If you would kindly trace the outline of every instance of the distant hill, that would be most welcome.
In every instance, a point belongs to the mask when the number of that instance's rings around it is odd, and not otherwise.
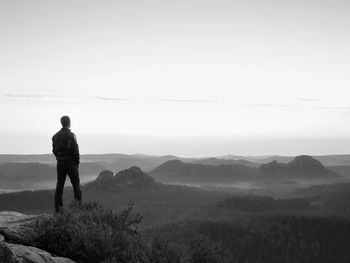
[[[144,223],[147,225],[155,225],[174,220],[180,220],[190,212],[194,212],[208,205],[213,204],[230,195],[228,193],[218,192],[211,192],[192,187],[173,185],[166,185],[156,182],[154,179],[137,167],[133,167],[114,174],[112,171],[104,171],[93,181],[83,186],[82,185],[83,201],[95,201],[102,204],[111,209],[122,209],[130,202],[134,203],[135,210],[144,215]],[[29,214],[49,212],[53,210],[53,204],[54,190],[42,190],[40,191],[27,191],[14,193],[0,194],[0,210],[15,211]],[[64,204],[67,205],[69,201],[73,200],[73,195],[71,187],[67,187],[64,192]]]
[[[171,182],[194,183],[220,183],[253,180],[257,180],[258,171],[257,169],[246,166],[239,164],[212,165],[208,165],[192,163],[185,163],[181,161],[177,160],[172,160],[164,163],[155,169],[150,172],[150,175],[162,182]]]
[[[343,177],[337,173],[330,170],[323,166],[321,162],[314,158],[310,156],[305,155],[301,155],[296,157],[295,159],[287,163],[280,163],[276,161],[271,162],[266,164],[262,164],[259,169],[261,176],[267,178],[275,178],[296,179],[311,180],[334,179],[343,179]]]
[[[96,191],[100,190],[105,191],[120,191],[136,187],[141,188],[156,188],[161,186],[150,176],[141,170],[139,167],[133,166],[133,167],[121,171],[114,175],[112,171],[105,170],[101,172],[97,178],[93,181],[85,185],[84,188],[89,191]]]
[[[54,188],[56,181],[56,168],[54,164],[37,163],[25,162],[13,162],[9,163],[0,163],[0,190],[26,190]],[[95,178],[98,173],[107,168],[97,163],[92,162],[88,163],[80,163],[79,170],[82,183],[89,181]],[[67,185],[69,184],[69,180],[67,180]]]
[[[266,156],[238,156],[229,154],[227,155],[226,155],[218,157],[216,158],[223,159],[237,160],[241,159],[246,160],[252,162],[259,163],[261,164],[270,162],[275,160],[279,162],[288,162],[294,159],[294,157],[292,156],[280,156],[276,155]]]
[[[34,162],[47,163],[51,163],[55,161],[54,155],[52,154],[0,154],[0,163],[19,162]]]
[[[247,161],[254,164],[251,166],[256,167],[254,163],[262,164],[274,161],[275,160],[282,163],[287,163],[293,160],[294,156],[280,156],[276,155],[268,156],[245,156],[231,155],[231,154],[210,158],[185,158],[177,156],[169,155],[158,156],[141,154],[135,154],[131,155],[114,153],[116,154],[81,154],[81,162],[97,162],[105,166],[105,164],[110,165],[106,168],[114,170],[121,170],[135,165],[146,171],[152,170],[161,164],[167,161],[176,159],[185,162],[190,162],[215,165],[220,164],[231,164],[225,161],[240,161],[232,164],[243,164],[250,166],[248,163],[242,163],[242,161]],[[28,162],[51,163],[55,162],[54,156],[50,154],[0,154],[0,163],[17,162]],[[334,155],[312,156],[319,161],[324,165],[329,166],[350,165],[350,154],[348,155]]]
[[[99,172],[106,169],[110,169],[114,172],[126,169],[139,164],[141,169],[146,171],[155,165],[157,167],[150,171],[150,175],[162,182],[173,183],[217,184],[247,181],[272,180],[308,179],[306,180],[327,179],[341,179],[341,176],[337,173],[324,167],[319,161],[309,156],[300,156],[288,163],[282,163],[275,161],[266,164],[262,164],[260,168],[256,168],[259,164],[243,160],[226,160],[214,158],[167,160],[175,156],[145,156],[139,155],[131,156],[114,154],[116,155],[87,155],[82,157],[82,162],[79,166],[82,184],[94,179]],[[1,190],[5,190],[10,189],[14,190],[37,189],[54,188],[56,179],[56,173],[55,162],[51,163],[25,162],[20,162],[0,163],[0,178]],[[21,160],[30,160],[27,157],[21,156]],[[120,158],[112,162],[106,162],[114,158]],[[333,170],[342,168],[333,167]]]
[[[298,156],[288,163],[280,163],[276,161],[261,165],[259,169],[239,164],[209,165],[190,163],[185,163],[178,160],[167,161],[155,169],[150,172],[153,177],[162,182],[179,183],[185,183],[218,184],[239,182],[246,181],[289,181],[338,180],[344,179],[342,176],[326,168],[317,160],[310,156]],[[216,162],[218,161],[209,159],[208,163]]]
[[[80,175],[83,183],[93,180],[100,171],[107,169],[111,170],[115,173],[133,166],[139,166],[143,171],[147,171],[158,180],[163,182],[178,183],[198,183],[202,184],[222,183],[244,181],[260,180],[262,178],[254,178],[254,176],[264,175],[263,179],[277,180],[279,174],[279,178],[285,180],[289,178],[296,179],[314,178],[323,179],[333,179],[338,176],[335,173],[347,175],[348,166],[332,166],[332,174],[324,169],[317,174],[313,171],[302,172],[293,168],[288,166],[286,161],[292,162],[294,158],[290,157],[286,157],[276,156],[277,162],[263,163],[265,167],[276,165],[279,166],[286,164],[285,169],[272,169],[266,177],[266,172],[262,172],[258,169],[261,162],[267,158],[267,157],[261,157],[223,156],[222,158],[234,157],[239,159],[201,158],[183,158],[171,155],[159,156],[154,156],[138,154],[133,155],[119,154],[87,154],[81,156]],[[6,155],[2,154],[0,158],[0,191],[10,189],[14,190],[35,189],[54,188],[56,179],[55,162],[52,154],[34,155]],[[332,155],[316,157],[330,163],[340,163],[347,162],[350,157],[350,155]],[[156,169],[163,164],[172,160],[178,160],[178,170]],[[289,173],[285,171],[289,169]],[[268,157],[270,159],[275,157]]]
[[[55,168],[49,165],[40,163],[4,163],[0,165],[0,187],[6,189],[35,189],[46,188],[48,183],[56,180],[56,172]]]
[[[223,165],[236,165],[234,164],[244,165],[248,167],[258,168],[260,165],[261,164],[241,159],[236,160],[230,159],[226,159],[210,158],[206,158],[204,159],[200,159],[193,162],[193,163],[197,164],[210,165],[214,166]]]
[[[346,165],[350,165],[350,156],[349,154],[346,154],[342,155],[329,155],[319,156],[315,156],[313,157],[320,161],[323,165],[328,166],[333,166]]]
[[[244,156],[228,155],[224,155],[216,158],[223,159],[228,159],[235,160],[242,159],[256,163],[265,164],[263,163],[268,163],[274,161],[276,161],[282,163],[287,163],[293,160],[296,157],[290,156],[281,156],[277,155],[265,156]],[[342,155],[319,155],[311,156],[314,158],[318,160],[325,166],[333,166],[346,165],[350,165],[350,154],[346,154]]]
[[[339,165],[337,166],[329,166],[327,167],[328,169],[337,173],[345,177],[346,178],[350,179],[350,165]]]
[[[305,200],[293,200],[287,201],[262,197],[237,196],[228,192],[206,191],[198,188],[176,185],[167,185],[157,182],[138,167],[133,167],[115,174],[111,171],[106,170],[100,173],[95,180],[82,187],[83,201],[95,201],[109,208],[116,210],[122,209],[130,202],[134,203],[135,209],[144,216],[144,226],[155,226],[170,222],[191,219],[226,219],[231,220],[240,215],[248,213],[282,212],[295,213],[303,212],[316,214],[318,213],[327,214],[331,213],[349,215],[350,211],[346,207],[349,201],[349,194],[345,195],[337,192],[317,198],[307,195]],[[53,210],[53,204],[54,190],[42,190],[40,191],[29,191],[4,194],[0,194],[0,210],[17,211],[28,214],[49,212]],[[64,206],[73,199],[72,188],[67,186],[64,193]],[[214,168],[217,166],[209,166]]]
[[[114,171],[118,171],[126,169],[133,166],[137,166],[141,168],[142,170],[147,171],[151,170],[155,168],[164,162],[174,159],[182,159],[182,158],[174,156],[149,156],[129,155],[131,156],[126,156],[120,157],[109,163],[105,165],[110,169]]]
[[[139,166],[142,170],[152,169],[158,166],[162,163],[169,160],[176,159],[190,161],[198,160],[195,158],[183,158],[171,155],[157,156],[137,154],[133,155],[121,154],[81,154],[81,163],[99,163],[103,166],[107,166],[107,168],[119,171],[128,168],[132,166]],[[54,164],[56,161],[53,154],[34,154],[32,155],[0,154],[0,163],[18,162],[29,163],[34,163],[32,162],[41,163]]]
[[[111,170],[116,171],[120,171],[129,168],[133,166],[137,166],[146,171],[153,169],[162,163],[169,160],[174,159],[182,159],[182,158],[174,156],[167,155],[163,156],[156,156],[136,154],[137,155],[115,154],[107,154],[95,155],[90,154],[86,155],[82,155],[81,158],[83,161],[100,162],[104,166]]]

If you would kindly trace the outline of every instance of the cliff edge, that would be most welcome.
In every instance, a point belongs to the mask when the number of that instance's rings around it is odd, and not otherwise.
[[[74,263],[74,261],[66,258],[58,257],[38,248],[31,246],[30,242],[35,236],[35,232],[32,227],[34,220],[38,217],[35,215],[25,215],[20,213],[7,211],[0,211],[0,262],[5,263],[54,263]]]

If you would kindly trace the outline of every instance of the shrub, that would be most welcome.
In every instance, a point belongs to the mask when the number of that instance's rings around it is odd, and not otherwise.
[[[72,259],[79,263],[178,263],[182,262],[191,263],[214,263],[218,262],[222,263],[227,262],[224,251],[215,244],[207,239],[199,238],[189,246],[182,247],[175,244],[170,245],[167,241],[157,238],[152,238],[151,241],[146,241],[138,231],[137,226],[142,220],[141,215],[132,213],[132,204],[129,204],[126,209],[118,213],[116,213],[95,203],[88,203],[78,204],[73,202],[65,209],[60,213],[49,216],[39,216],[34,225],[34,230],[37,234],[35,238],[31,241],[32,245],[40,248],[58,256],[65,257]]]
[[[179,249],[178,247],[171,247],[167,241],[159,239],[160,238],[154,238],[151,243],[150,245],[149,256],[150,262],[155,263],[179,263],[181,262],[181,258],[180,254]]]
[[[70,258],[78,262],[91,263],[95,263],[113,259],[113,262],[149,262],[147,253],[148,253],[147,247],[138,233],[136,225],[141,222],[142,217],[138,214],[132,214],[132,204],[129,204],[125,210],[119,213],[115,213],[95,203],[87,203],[80,205],[73,203],[67,209],[56,215],[47,217],[41,217],[36,221],[35,228],[38,234],[33,241],[34,245],[57,255]]]
[[[234,263],[228,259],[231,257],[227,255],[228,252],[223,249],[220,245],[213,241],[202,235],[197,235],[192,238],[190,246],[189,257],[187,261],[190,263],[224,263],[229,262]]]

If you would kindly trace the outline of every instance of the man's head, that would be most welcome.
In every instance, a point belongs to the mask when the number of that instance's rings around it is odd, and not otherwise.
[[[70,128],[71,122],[69,116],[62,116],[60,120],[60,121],[62,125],[62,127],[66,128]]]

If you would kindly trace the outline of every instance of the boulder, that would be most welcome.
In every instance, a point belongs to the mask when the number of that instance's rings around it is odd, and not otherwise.
[[[1,211],[0,214],[0,233],[4,238],[7,241],[24,244],[28,244],[30,239],[31,241],[35,235],[31,226],[37,216],[35,215],[25,215],[17,212]]]
[[[39,249],[35,247],[21,245],[19,244],[15,244],[0,242],[0,262],[15,263],[73,263],[75,262],[69,259],[55,256],[43,250]]]
[[[30,245],[31,239],[32,241],[36,234],[32,226],[35,219],[39,216],[35,215],[25,215],[17,212],[1,211],[0,214],[0,262],[3,263],[68,263],[75,263],[72,260],[65,258],[55,256],[45,251]],[[39,215],[42,216],[49,216],[47,215]]]

